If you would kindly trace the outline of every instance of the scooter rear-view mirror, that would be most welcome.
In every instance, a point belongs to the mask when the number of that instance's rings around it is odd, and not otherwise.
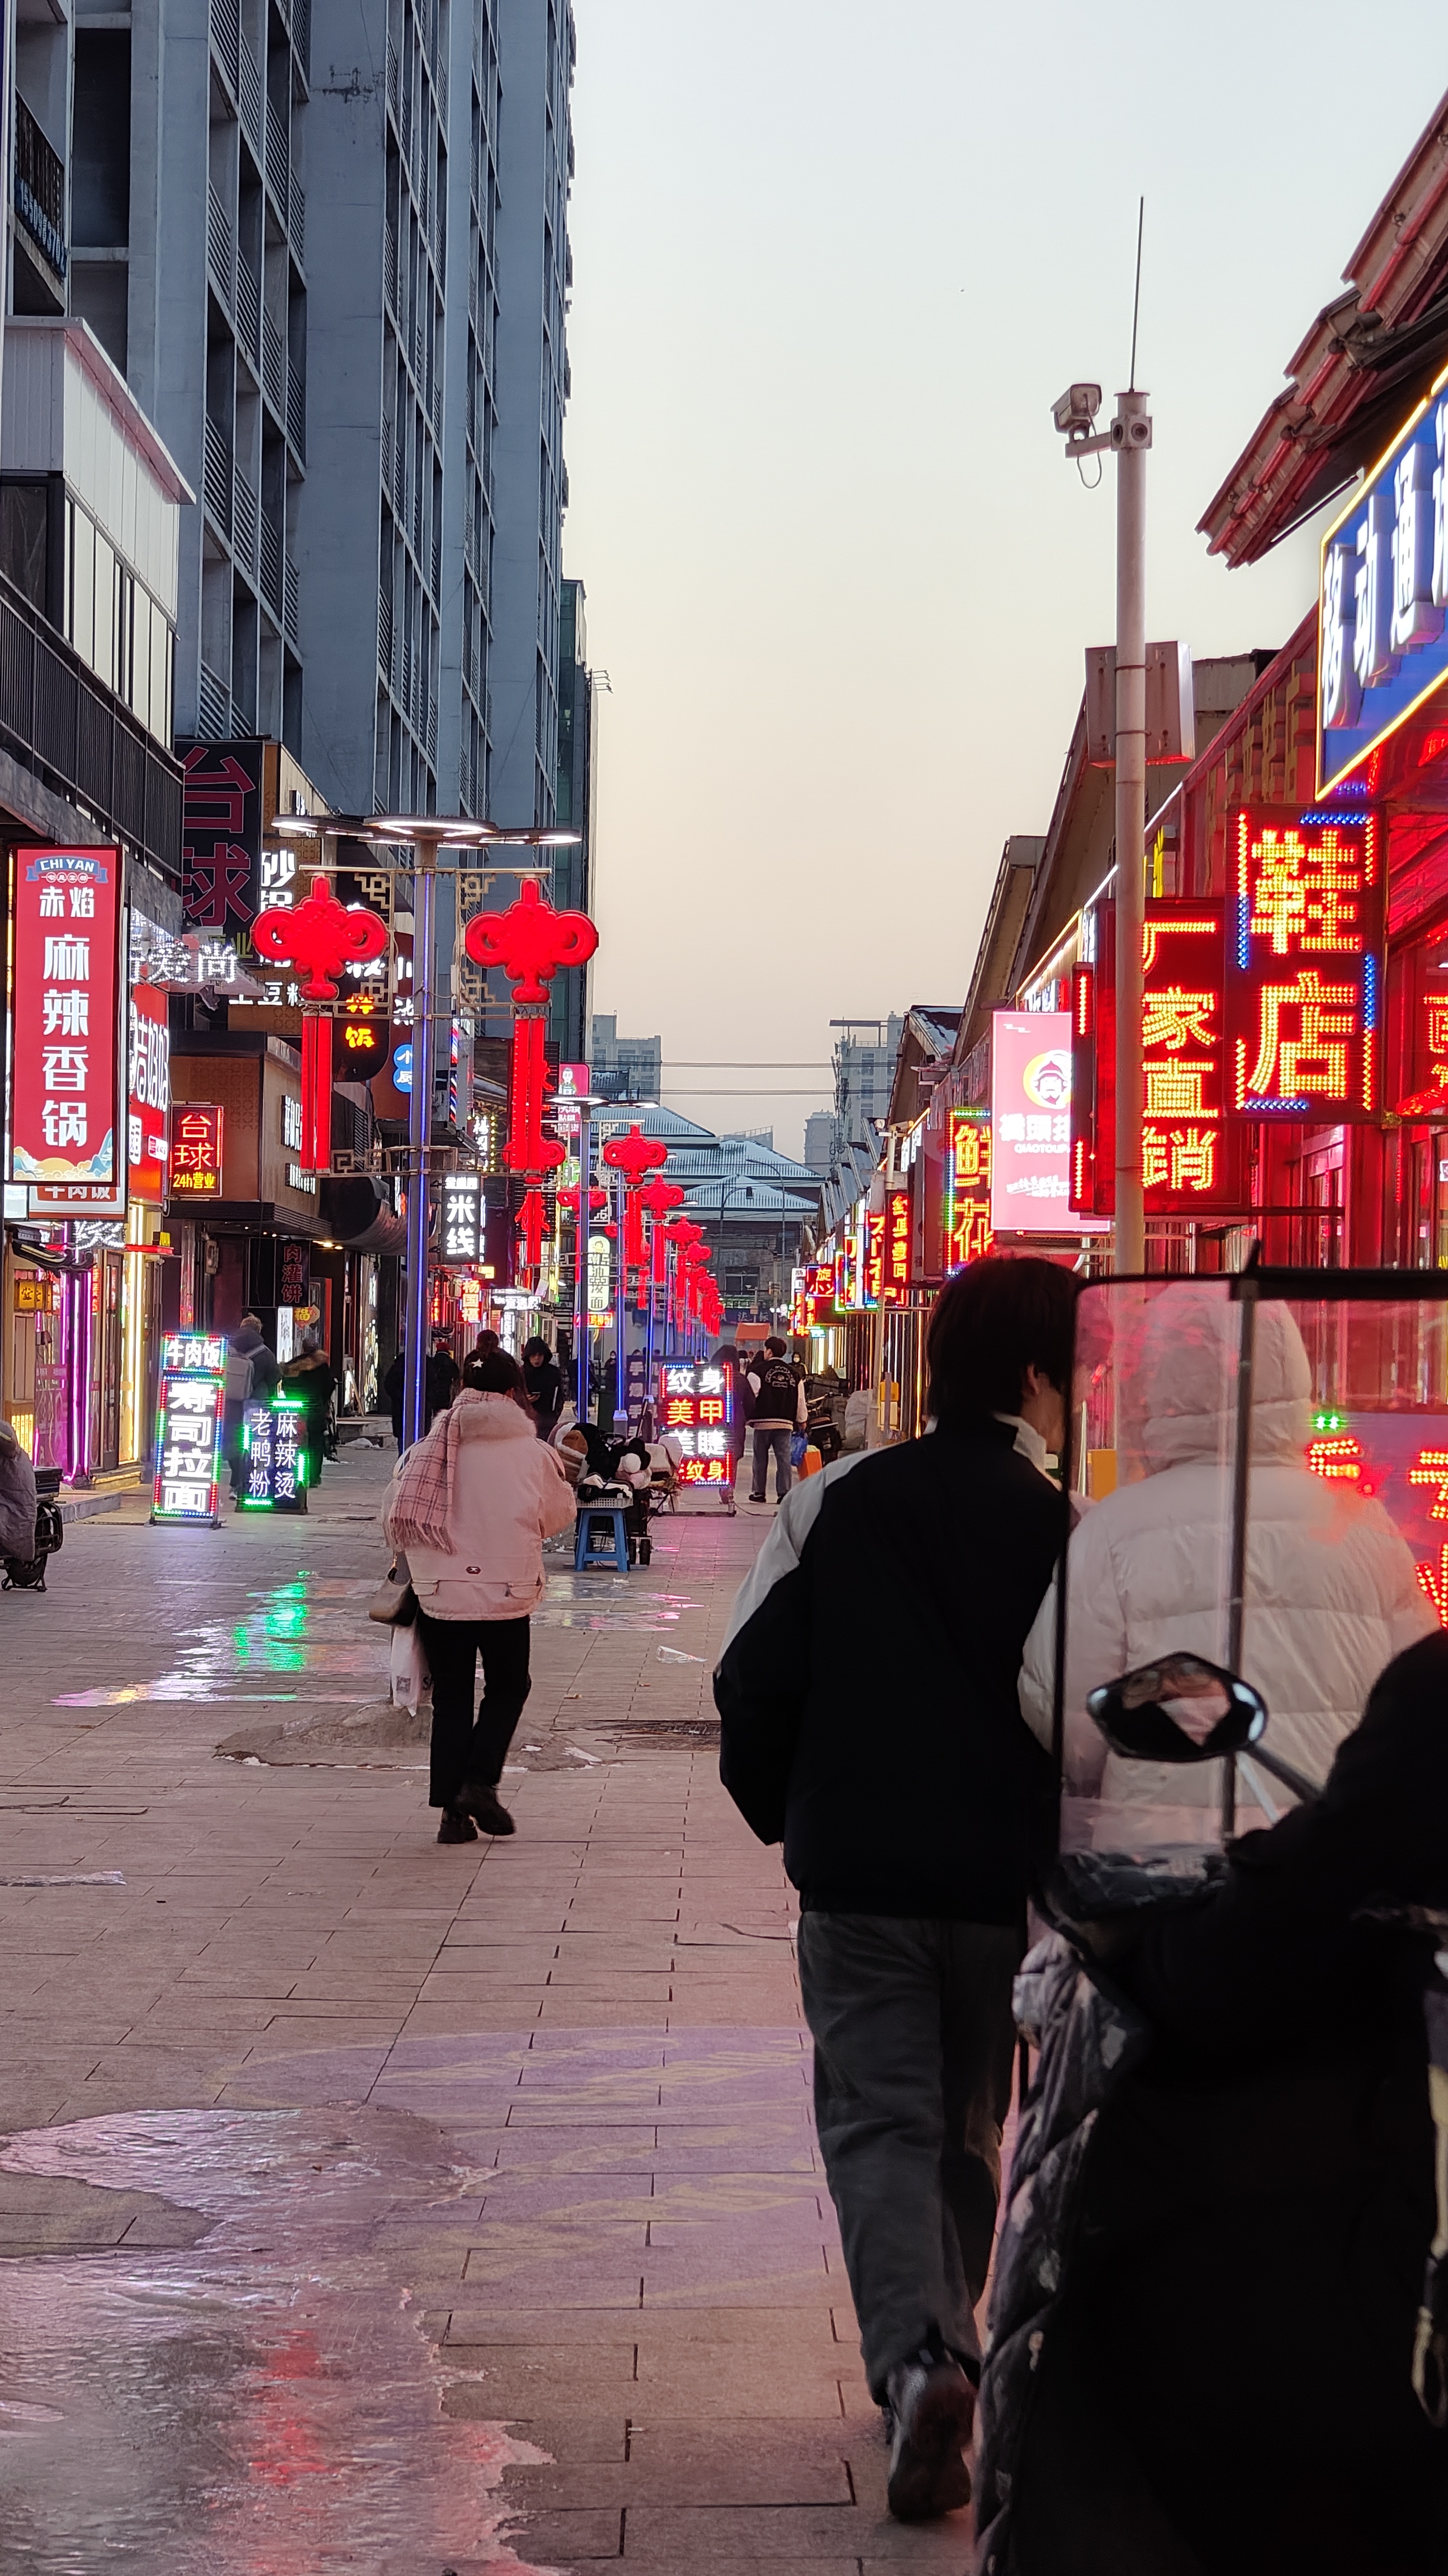
[[[1258,1741],[1266,1725],[1267,1709],[1260,1695],[1238,1676],[1191,1653],[1179,1651],[1088,1693],[1087,1711],[1115,1754],[1186,1766],[1237,1754]]]

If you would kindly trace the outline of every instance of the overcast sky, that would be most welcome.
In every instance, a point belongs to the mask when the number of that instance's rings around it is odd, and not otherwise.
[[[1045,829],[1081,692],[1083,648],[1113,635],[1113,472],[1091,494],[1061,454],[1048,407],[1071,378],[1126,383],[1137,194],[1147,198],[1138,380],[1153,393],[1147,632],[1185,638],[1197,655],[1281,642],[1315,595],[1315,547],[1298,537],[1252,573],[1210,563],[1194,526],[1283,379],[1283,371],[1448,82],[1448,30],[1431,0],[1381,0],[1367,55],[1357,0],[1222,0],[1209,12],[1148,5],[982,7],[972,0],[579,0],[566,569],[586,583],[590,657],[612,680],[601,706],[595,1000],[629,1035],[662,1031],[670,1104],[726,1129],[769,1124],[796,1151],[805,1114],[831,1093],[826,1070],[701,1072],[699,1059],[827,1059],[832,1018],[963,999],[1003,838]]]

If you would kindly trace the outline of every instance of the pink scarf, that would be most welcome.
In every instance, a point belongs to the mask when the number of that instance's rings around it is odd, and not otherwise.
[[[393,1547],[425,1546],[450,1555],[457,1553],[450,1527],[455,1490],[456,1464],[464,1409],[487,1400],[480,1389],[462,1388],[443,1417],[424,1438],[415,1443],[399,1467],[384,1512],[384,1532]]]

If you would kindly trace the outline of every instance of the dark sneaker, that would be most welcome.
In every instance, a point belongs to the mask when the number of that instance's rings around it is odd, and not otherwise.
[[[471,1784],[458,1793],[457,1806],[475,1821],[483,1833],[495,1837],[511,1836],[516,1830],[514,1819],[498,1798],[495,1790],[485,1785]]]
[[[969,2470],[962,2454],[972,2433],[975,2389],[959,2362],[927,2347],[898,2365],[888,2374],[887,2399],[894,2426],[887,2496],[890,2514],[903,2521],[917,2521],[945,2514],[968,2504],[972,2493]]]
[[[478,1830],[470,1815],[450,1809],[444,1809],[437,1836],[437,1843],[447,1845],[463,1844],[479,1839]]]

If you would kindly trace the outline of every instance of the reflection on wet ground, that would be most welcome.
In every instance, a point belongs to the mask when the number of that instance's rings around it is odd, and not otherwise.
[[[136,1702],[212,1701],[234,1703],[304,1699],[320,1704],[353,1704],[367,1698],[387,1699],[390,1632],[367,1620],[363,1605],[377,1588],[374,1580],[338,1581],[303,1572],[273,1587],[247,1593],[258,1606],[236,1621],[207,1621],[178,1634],[179,1660],[173,1669],[154,1679],[99,1686],[54,1697],[60,1707],[118,1706]],[[571,1573],[549,1574],[545,1600],[532,1614],[534,1626],[604,1632],[637,1632],[668,1628],[699,1604],[687,1596],[642,1588],[636,1576]],[[352,1687],[331,1693],[309,1687],[313,1677],[355,1676]]]
[[[353,2107],[289,2111],[128,2113],[15,2136],[0,2156],[0,2173],[169,2196],[210,2223],[196,2245],[7,2264],[0,2316],[0,2511],[4,2567],[34,2576],[91,2576],[104,2565],[165,2576],[319,2576],[319,2571],[510,2570],[521,2564],[499,2535],[503,2467],[542,2458],[499,2424],[442,2413],[451,2384],[479,2375],[446,2367],[378,2244],[382,2224],[400,2207],[412,2222],[442,2229],[476,2221],[483,2187],[450,2162],[437,2129],[405,2112]]]

